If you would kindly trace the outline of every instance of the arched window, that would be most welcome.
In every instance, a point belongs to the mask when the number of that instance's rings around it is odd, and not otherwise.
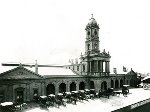
[[[80,82],[79,86],[79,90],[84,90],[85,88],[85,83],[84,82]]]
[[[105,81],[104,80],[101,84],[101,90],[107,90],[107,82]]]
[[[87,45],[88,50],[90,50],[90,44]]]
[[[94,44],[94,49],[97,49],[97,43]]]
[[[46,88],[46,93],[47,95],[51,94],[55,94],[55,88],[54,84],[48,84]]]
[[[117,79],[115,81],[115,88],[119,88],[119,83]]]
[[[120,83],[120,87],[123,87],[123,80],[121,78]]]
[[[85,72],[85,65],[83,65],[83,72]]]
[[[114,88],[114,82],[115,81],[111,80],[111,88]]]
[[[94,34],[97,35],[97,31],[95,29]]]
[[[59,86],[59,91],[60,93],[65,92],[66,92],[66,84],[65,83],[61,83]]]
[[[90,81],[90,89],[94,89],[95,88],[94,85],[94,81]]]
[[[76,83],[74,82],[73,81],[70,85],[70,91],[76,91]]]
[[[90,35],[90,31],[89,30],[87,34]]]
[[[79,71],[79,66],[77,66],[77,71]]]

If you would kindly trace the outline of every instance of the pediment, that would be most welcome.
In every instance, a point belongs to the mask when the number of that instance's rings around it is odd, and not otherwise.
[[[8,71],[4,72],[0,74],[0,79],[42,79],[43,77],[38,74],[35,73],[21,66],[21,68],[19,65],[19,67],[12,69]]]
[[[130,70],[126,75],[137,75],[131,68],[131,72]]]

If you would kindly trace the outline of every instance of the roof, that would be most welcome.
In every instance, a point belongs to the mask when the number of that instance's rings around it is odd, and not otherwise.
[[[97,24],[96,20],[92,17],[89,21],[88,24]]]
[[[91,27],[95,27],[99,29],[99,26],[94,18],[92,17],[88,23],[86,27],[86,29],[90,28]]]
[[[67,69],[64,67],[38,67],[38,74],[35,73],[35,67],[29,68],[31,67],[26,67],[20,66],[15,68],[11,67],[14,69],[11,69],[0,74],[0,79],[33,79],[48,78],[57,78],[55,77],[59,78],[57,77],[64,78],[62,77],[66,78],[66,77],[68,78],[69,77],[73,78],[71,77],[82,77],[84,76],[78,75],[73,71],[69,69]],[[26,74],[22,75],[19,73],[23,71],[27,71],[23,73],[29,72],[27,73],[30,73],[28,75]]]
[[[132,69],[131,67],[131,70],[125,75],[137,75],[137,73],[135,73]]]
[[[115,76],[122,75],[137,75],[137,73],[132,70],[134,69],[132,69],[129,71],[125,72],[121,69],[123,68],[118,68],[120,67],[116,68],[117,72],[117,74],[115,74],[113,69],[110,69],[110,75],[112,76],[117,75]]]
[[[72,70],[61,67],[38,67],[38,74],[43,75],[41,76],[48,75],[53,76],[58,75],[62,76],[63,75],[76,75]],[[29,70],[34,71],[35,71],[35,68],[28,68]]]
[[[25,68],[25,67],[20,66],[15,68],[14,68],[10,70],[4,72],[0,74],[0,79],[39,79],[43,78],[41,75],[37,74],[34,72]]]

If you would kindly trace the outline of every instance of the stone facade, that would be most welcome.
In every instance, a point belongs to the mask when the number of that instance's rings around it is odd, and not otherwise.
[[[41,95],[46,94],[42,91],[44,90],[44,85],[45,83],[42,76],[38,75],[31,71],[30,71],[23,67],[18,67],[16,68],[11,70],[3,73],[0,76],[0,93],[1,99],[0,97],[1,102],[6,101],[11,101],[15,102],[19,100],[17,99],[24,101],[32,101],[33,99],[33,95],[36,94]]]
[[[68,65],[66,65],[62,68],[70,70],[71,69],[73,73],[77,74],[75,75],[61,75],[61,71],[59,75],[44,74],[44,76],[42,76],[25,68],[21,66],[18,67],[0,74],[0,102],[8,101],[17,102],[23,102],[32,101],[35,95],[39,96],[43,95],[56,94],[61,92],[88,89],[94,89],[97,91],[100,89],[117,88],[121,88],[123,84],[127,84],[134,87],[137,85],[137,75],[132,69],[129,73],[125,74],[110,74],[110,67],[109,65],[111,56],[110,56],[109,52],[104,51],[100,52],[99,48],[100,43],[99,38],[99,26],[94,18],[92,17],[87,25],[85,29],[86,31],[85,52],[80,58],[80,63]]]

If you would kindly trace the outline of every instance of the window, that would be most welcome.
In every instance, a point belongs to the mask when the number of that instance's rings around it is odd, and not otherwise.
[[[89,51],[90,49],[90,44],[87,45],[88,49]]]
[[[74,67],[73,65],[73,69],[74,71]]]
[[[88,31],[88,35],[90,35],[90,31]]]
[[[97,31],[95,29],[94,34],[97,35]]]
[[[83,73],[85,70],[85,65],[83,65]]]
[[[79,71],[79,66],[77,66],[77,71]]]
[[[126,80],[127,85],[128,84],[128,80]]]
[[[95,43],[94,48],[95,49],[97,49],[97,43]]]
[[[38,89],[36,88],[34,89],[33,90],[33,99],[36,103],[38,100]]]

